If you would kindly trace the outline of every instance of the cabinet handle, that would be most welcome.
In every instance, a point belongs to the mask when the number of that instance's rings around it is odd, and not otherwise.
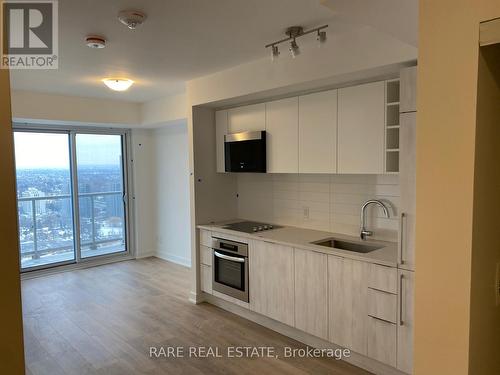
[[[403,212],[402,211],[400,218],[400,234],[399,253],[399,258],[398,263],[400,264],[404,264],[403,254],[404,242],[404,223],[406,216],[407,215]]]
[[[403,305],[404,297],[403,284],[404,274],[401,273],[400,276],[400,281],[399,286],[400,290],[399,295],[400,300],[399,311],[399,322],[400,326],[403,326],[404,325],[403,314]]]

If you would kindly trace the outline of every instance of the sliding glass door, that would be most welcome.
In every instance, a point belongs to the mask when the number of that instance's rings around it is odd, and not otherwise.
[[[94,258],[128,253],[127,240],[127,223],[128,215],[127,204],[126,133],[81,132],[72,130],[62,131],[30,131],[16,129],[14,134],[16,163],[21,267],[23,271],[83,261]]]
[[[29,268],[71,262],[76,259],[74,237],[70,151],[70,138],[68,133],[50,133],[14,132],[15,148],[19,231],[21,268]]]
[[[122,139],[120,135],[91,134],[76,134],[76,163],[78,186],[78,193],[81,257],[84,258],[126,251],[125,231],[124,190],[124,178],[122,144]]]

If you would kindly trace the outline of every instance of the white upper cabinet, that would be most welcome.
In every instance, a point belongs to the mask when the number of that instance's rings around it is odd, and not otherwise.
[[[228,133],[235,133],[251,131],[259,131],[266,130],[266,106],[264,102],[260,104],[258,104],[229,109],[228,112]]]
[[[266,125],[267,165],[267,173],[298,173],[298,97],[268,102],[266,105]]]
[[[299,97],[299,133],[298,137],[299,141],[299,173],[337,173],[337,89],[328,91],[310,94]]]
[[[228,110],[221,110],[215,112],[216,126],[216,168],[217,172],[221,173],[225,172],[225,165],[224,142],[225,141],[224,137],[228,132]]]
[[[385,108],[385,95],[384,82],[375,82],[367,84],[339,89],[338,94],[338,173],[353,174],[384,174],[384,162]]]
[[[417,110],[417,106],[416,99],[417,94],[416,90],[417,84],[417,67],[413,66],[408,68],[402,69],[400,73],[400,112],[413,112]]]

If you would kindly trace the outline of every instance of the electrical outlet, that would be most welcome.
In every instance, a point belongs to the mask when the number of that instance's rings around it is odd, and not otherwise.
[[[303,218],[307,220],[308,218],[309,220],[309,207],[303,207]]]
[[[496,278],[495,283],[496,301],[496,306],[500,306],[500,262],[496,264]]]

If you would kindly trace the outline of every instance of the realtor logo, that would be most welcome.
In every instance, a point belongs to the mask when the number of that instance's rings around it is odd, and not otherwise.
[[[3,1],[2,8],[1,68],[18,69],[58,69],[58,0],[34,1],[19,1]]]

